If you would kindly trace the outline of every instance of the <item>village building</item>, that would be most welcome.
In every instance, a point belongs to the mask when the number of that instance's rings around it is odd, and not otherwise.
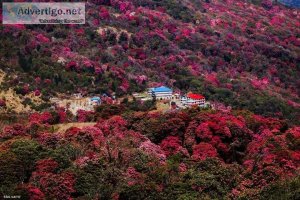
[[[154,98],[156,98],[158,100],[169,100],[167,99],[171,100],[173,98],[172,94],[173,96],[173,90],[165,86],[159,86],[161,87],[149,88],[148,93],[148,94]]]
[[[147,93],[133,93],[132,95],[135,99],[139,100],[144,101],[152,100],[153,99],[151,93],[150,95]]]
[[[101,100],[100,97],[94,97],[90,98],[86,97],[80,97],[80,95],[74,94],[74,95],[67,97],[51,98],[50,100],[55,106],[56,107],[60,107],[65,108],[65,109],[70,111],[73,115],[76,115],[78,111],[79,110],[92,111],[94,110],[94,106],[99,105],[101,104]]]
[[[79,99],[83,98],[83,95],[80,93],[76,93],[72,95],[75,97],[73,98]]]
[[[181,97],[181,101],[182,105],[189,107],[195,105],[197,105],[201,107],[205,107],[205,97],[199,94],[191,93],[191,92],[186,95],[187,96],[183,96]]]
[[[173,98],[171,99],[180,99],[180,95],[181,97],[180,93],[173,93]]]
[[[152,96],[152,92],[154,88],[148,88],[147,94],[149,95],[147,96]]]
[[[97,96],[90,98],[90,105],[95,106],[97,106],[101,104],[101,98],[99,97],[95,97]]]

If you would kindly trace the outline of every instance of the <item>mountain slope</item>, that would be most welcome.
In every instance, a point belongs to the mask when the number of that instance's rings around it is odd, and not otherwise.
[[[17,93],[22,95],[35,90],[41,91],[45,100],[51,96],[55,96],[57,92],[69,94],[80,91],[88,94],[105,92],[109,93],[115,92],[119,96],[161,84],[165,84],[183,91],[191,90],[202,93],[210,100],[222,102],[235,108],[246,108],[259,114],[279,116],[293,120],[299,118],[299,104],[300,34],[299,23],[300,15],[298,10],[289,9],[274,3],[268,4],[264,1],[252,4],[247,1],[217,0],[212,1],[176,0],[153,0],[139,1],[95,0],[87,3],[87,23],[82,26],[72,25],[68,26],[56,25],[3,26],[1,30],[1,68],[9,73],[8,82],[4,85],[4,89],[14,86]]]

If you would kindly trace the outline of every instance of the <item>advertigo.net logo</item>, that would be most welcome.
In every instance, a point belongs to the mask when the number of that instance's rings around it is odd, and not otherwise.
[[[3,24],[85,24],[85,3],[11,3],[3,2]]]

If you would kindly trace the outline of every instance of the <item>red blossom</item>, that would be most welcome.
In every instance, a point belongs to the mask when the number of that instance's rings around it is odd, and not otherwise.
[[[66,65],[66,69],[76,69],[78,65],[77,64],[75,61],[71,61]]]
[[[36,96],[40,96],[41,94],[41,93],[38,89],[34,91],[34,95]]]
[[[142,174],[136,171],[136,169],[132,167],[128,167],[126,172],[125,175],[125,176],[127,180],[127,182],[129,186],[136,185],[136,184],[140,185],[144,183],[144,180],[142,178]]]
[[[204,160],[209,157],[218,157],[218,154],[215,148],[211,145],[207,143],[202,142],[197,145],[194,145],[193,148],[193,152],[192,159],[197,160]]]
[[[189,156],[188,151],[184,148],[181,145],[181,143],[178,137],[174,136],[169,136],[163,140],[162,141],[160,145],[160,146],[164,151],[167,157],[174,154],[181,153],[182,155]]]
[[[102,120],[99,121],[96,126],[100,128],[103,132],[105,136],[112,134],[115,134],[116,131],[120,131],[125,130],[127,124],[126,120],[124,120],[121,116],[115,115],[117,116],[114,116],[109,119],[104,121]]]
[[[59,174],[55,172],[58,167],[58,163],[52,159],[43,159],[45,160],[40,160],[37,162],[36,171],[33,172],[31,177],[30,182],[34,182],[38,184],[40,189],[50,198],[57,199],[71,199],[71,194],[76,191],[74,189],[75,179],[74,174],[73,174],[69,172],[63,172],[59,173]]]
[[[67,129],[64,134],[64,137],[69,140],[70,140],[78,134],[81,129],[76,127],[72,127],[68,129]]]
[[[92,120],[94,113],[95,112],[91,111],[82,110],[81,109],[77,111],[77,121],[80,122],[87,122]]]
[[[81,168],[85,166],[86,166],[91,163],[95,163],[95,164],[100,161],[98,160],[100,159],[98,155],[96,153],[92,152],[88,152],[85,156],[80,157],[75,160],[75,164]]]
[[[58,167],[58,163],[52,159],[45,159],[43,160],[39,160],[36,165],[36,172],[42,173],[43,172],[52,172],[50,173],[54,172],[54,170]]]
[[[52,83],[53,82],[49,79],[45,79],[44,82],[44,83],[48,85]]]
[[[42,34],[38,34],[36,37],[39,42],[44,43],[49,43],[50,41],[50,39],[46,37]]]
[[[179,172],[186,172],[188,168],[187,167],[185,163],[180,163],[178,167]]]
[[[161,161],[165,161],[166,157],[166,156],[162,150],[158,145],[156,145],[149,140],[146,141],[142,143],[141,144],[139,148],[140,149],[142,150],[149,155],[153,156],[160,159]]]
[[[18,124],[14,124],[9,126],[5,126],[3,129],[2,134],[0,130],[0,138],[3,138],[17,136],[25,136],[27,134],[27,130],[25,126],[24,128],[24,125],[20,124],[16,123]]]
[[[40,188],[43,192],[45,194],[50,198],[53,199],[72,199],[71,196],[72,193],[75,192],[74,186],[75,182],[75,178],[73,174],[68,172],[64,172],[57,174],[49,172],[33,172],[32,174],[31,181],[34,181],[33,180],[38,183]]]
[[[51,123],[51,122],[53,118],[51,114],[52,113],[46,112],[42,112],[44,113],[34,113],[29,116],[29,120],[30,122],[34,122],[44,124]]]
[[[38,136],[37,140],[43,145],[47,147],[51,147],[50,148],[54,147],[59,144],[59,142],[62,140],[62,136],[61,135],[56,133],[52,133],[44,132],[45,133],[40,133]]]
[[[130,86],[128,81],[125,79],[124,78],[121,84],[120,89],[124,92],[125,92],[129,89],[129,85]]]
[[[35,83],[38,84],[42,83],[41,82],[41,78],[40,77],[36,77],[35,79]]]
[[[100,10],[100,14],[99,15],[101,19],[109,19],[110,17],[110,15],[108,11],[105,7],[101,7]]]
[[[217,86],[218,84],[219,86],[219,80],[217,78],[216,73],[213,73],[206,75],[206,80],[211,83]]]
[[[24,187],[28,194],[29,198],[29,200],[40,200],[45,199],[45,194],[40,190],[41,189],[32,185],[29,185]]]
[[[6,104],[5,100],[1,99],[0,100],[0,107],[5,107],[6,105]]]

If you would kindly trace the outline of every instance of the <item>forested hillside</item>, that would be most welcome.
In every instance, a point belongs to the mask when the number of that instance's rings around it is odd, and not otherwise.
[[[248,109],[258,114],[291,119],[299,119],[299,57],[300,53],[299,28],[300,15],[298,10],[289,9],[271,1],[217,1],[199,1],[153,0],[139,1],[95,0],[87,2],[87,23],[83,25],[21,25],[1,26],[1,68],[8,74],[3,89],[13,88],[21,96],[31,92],[41,93],[44,101],[58,93],[72,94],[76,92],[91,93],[115,93],[119,97],[133,92],[146,90],[145,88],[163,84],[176,88],[184,92],[191,90],[204,94],[208,100],[218,101],[236,108]],[[25,103],[36,109],[46,108],[47,104],[38,107],[28,99]]]
[[[73,121],[69,114],[61,111],[38,113],[31,114],[28,119],[19,119],[15,123],[5,126],[0,134],[0,194],[19,194],[25,199],[108,199],[221,199],[227,198],[234,199],[297,199],[300,194],[299,166],[300,160],[299,144],[300,136],[300,127],[289,127],[286,122],[273,118],[265,118],[246,111],[235,111],[231,113],[225,113],[192,109],[181,111],[164,113],[156,112],[133,111],[122,105],[101,105],[95,113],[87,112],[81,114],[78,122],[97,122],[80,128],[74,122],[72,127],[65,130],[55,128],[58,123],[63,123]]]
[[[254,0],[87,0],[86,5],[86,23],[82,25],[0,25],[0,199],[6,195],[32,200],[53,199],[109,199],[118,200],[163,199],[195,200],[202,199],[300,199],[300,97],[300,10],[291,6],[285,6],[288,1]],[[177,94],[193,94],[223,108],[192,106],[188,108],[160,110],[157,99],[143,101],[135,98],[133,94],[147,93],[147,88],[162,86]],[[93,110],[79,109],[74,115],[68,103],[63,106],[53,103],[53,99],[73,100],[77,94],[86,98],[101,97],[101,105],[91,106]],[[161,106],[170,107],[172,102],[160,101]]]

